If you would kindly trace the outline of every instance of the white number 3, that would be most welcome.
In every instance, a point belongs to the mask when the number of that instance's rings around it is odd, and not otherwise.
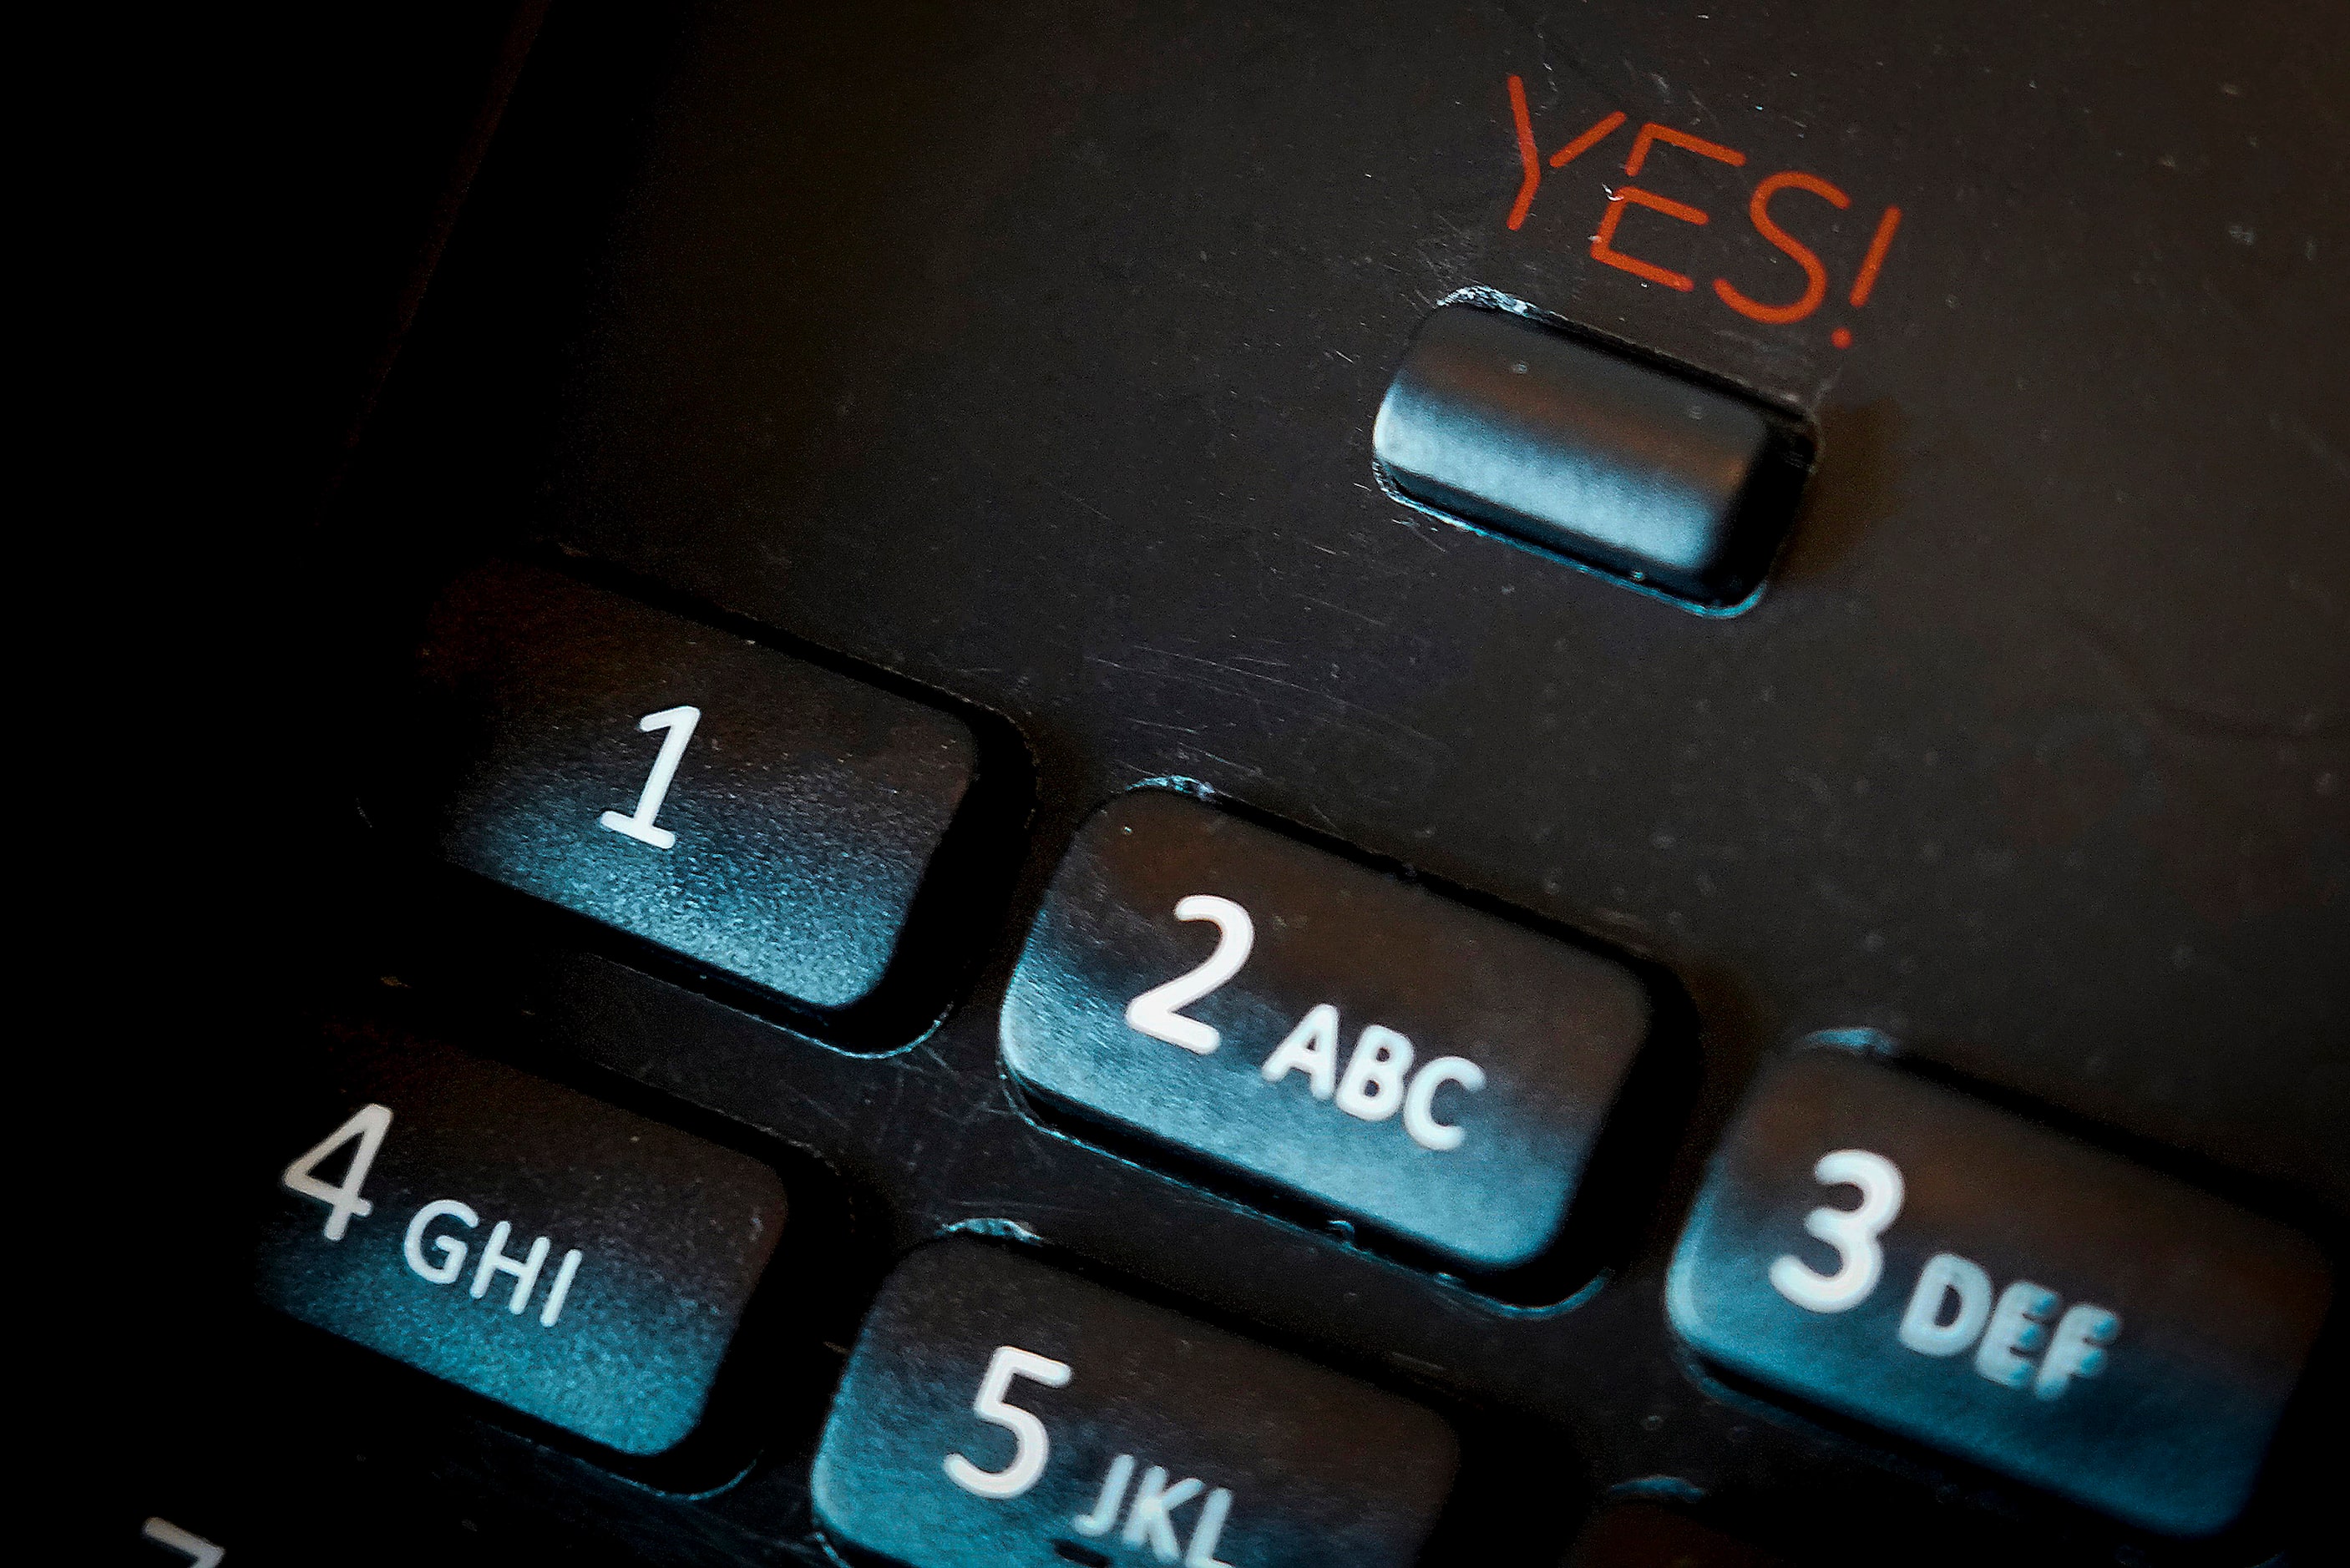
[[[1856,1307],[1867,1298],[1880,1279],[1885,1261],[1877,1239],[1897,1219],[1904,1199],[1904,1182],[1898,1167],[1882,1156],[1864,1150],[1847,1149],[1823,1155],[1813,1170],[1815,1179],[1825,1185],[1849,1185],[1858,1189],[1863,1199],[1857,1209],[1814,1208],[1804,1220],[1806,1231],[1837,1250],[1840,1266],[1834,1275],[1821,1275],[1793,1254],[1783,1254],[1773,1263],[1768,1275],[1773,1285],[1792,1303],[1814,1313],[1837,1313]]]

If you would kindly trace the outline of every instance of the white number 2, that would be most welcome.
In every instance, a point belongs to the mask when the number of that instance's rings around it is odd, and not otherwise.
[[[664,851],[675,846],[675,833],[654,825],[702,712],[697,707],[686,705],[645,715],[637,725],[641,732],[668,731],[642,789],[633,815],[624,815],[616,810],[606,810],[599,818],[600,825]]]
[[[1218,943],[1207,960],[1194,970],[1136,996],[1128,1005],[1124,1016],[1129,1026],[1148,1035],[1201,1054],[1213,1054],[1220,1043],[1220,1033],[1211,1025],[1181,1015],[1178,1010],[1199,1001],[1232,978],[1243,965],[1252,950],[1254,932],[1252,918],[1241,905],[1219,897],[1197,894],[1183,898],[1174,908],[1177,919],[1187,921],[1211,921],[1221,932]]]
[[[383,1105],[369,1103],[323,1140],[293,1161],[281,1175],[286,1188],[330,1206],[324,1231],[327,1241],[341,1241],[352,1218],[370,1215],[373,1204],[359,1195],[390,1124],[393,1112]],[[337,1149],[356,1138],[359,1145],[339,1186],[330,1186],[312,1174],[317,1165]]]
[[[1890,1160],[1873,1152],[1848,1148],[1822,1156],[1813,1170],[1815,1179],[1825,1185],[1849,1185],[1859,1189],[1863,1201],[1853,1210],[1817,1207],[1805,1217],[1805,1231],[1837,1250],[1840,1266],[1834,1275],[1821,1275],[1791,1253],[1780,1256],[1770,1268],[1769,1280],[1783,1295],[1799,1306],[1816,1313],[1838,1313],[1857,1306],[1870,1294],[1881,1277],[1885,1257],[1877,1239],[1894,1222],[1903,1204],[1905,1189],[1900,1171]]]
[[[1015,1441],[1014,1456],[1005,1469],[992,1472],[981,1469],[959,1452],[947,1454],[942,1465],[953,1484],[975,1495],[994,1500],[1011,1499],[1029,1490],[1042,1474],[1051,1448],[1045,1427],[1034,1413],[1005,1403],[1004,1397],[1014,1376],[1024,1376],[1055,1388],[1067,1385],[1073,1374],[1069,1365],[1010,1345],[995,1348],[971,1407],[981,1418],[1013,1432]]]

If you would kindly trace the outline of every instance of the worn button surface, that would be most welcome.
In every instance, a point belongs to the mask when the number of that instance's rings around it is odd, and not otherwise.
[[[968,728],[948,714],[819,667],[536,567],[494,564],[458,580],[434,608],[421,657],[442,775],[429,784],[441,852],[457,864],[815,1008],[839,1009],[868,997],[889,966],[922,883],[973,780],[977,749]]]
[[[2299,1234],[2148,1169],[1889,1066],[1836,1051],[1805,1051],[1765,1071],[1715,1157],[1671,1266],[1668,1295],[1672,1324],[1697,1350],[1737,1372],[2157,1530],[2189,1535],[2220,1530],[2241,1511],[2324,1313],[2330,1287],[2324,1260]]]
[[[1651,1009],[1643,985],[1622,965],[1408,882],[1367,868],[1171,791],[1144,789],[1116,799],[1084,825],[1056,874],[1013,980],[1001,1018],[1002,1058],[1021,1085],[1055,1103],[1425,1247],[1461,1268],[1497,1269],[1528,1262],[1557,1238],[1600,1127],[1647,1033]]]
[[[286,1120],[255,1131],[286,1163],[265,1205],[257,1258],[259,1295],[282,1312],[591,1440],[638,1457],[667,1452],[695,1428],[740,1318],[787,1218],[782,1180],[761,1162],[528,1075],[417,1039],[338,1031],[317,1057],[317,1077],[287,1096]]]
[[[1451,1428],[1428,1409],[1315,1366],[1076,1277],[1007,1248],[956,1238],[917,1250],[889,1278],[859,1334],[825,1429],[811,1483],[819,1524],[840,1543],[917,1568],[998,1568],[1006,1563],[1178,1563],[1189,1568],[1382,1568],[1413,1562],[1451,1486],[1457,1453]]]
[[[1374,456],[1391,483],[1422,504],[1608,569],[1711,609],[1733,607],[1753,594],[1792,514],[1808,455],[1792,431],[1754,405],[1503,311],[1453,304],[1433,312],[1421,326],[1384,398],[1373,426]]]

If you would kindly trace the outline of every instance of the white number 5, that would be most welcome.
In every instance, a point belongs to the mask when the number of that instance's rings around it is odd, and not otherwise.
[[[1838,1313],[1859,1305],[1872,1293],[1882,1273],[1884,1259],[1877,1239],[1898,1216],[1904,1201],[1904,1182],[1898,1167],[1879,1154],[1848,1148],[1824,1155],[1814,1168],[1814,1178],[1824,1185],[1849,1185],[1859,1189],[1863,1199],[1857,1209],[1814,1208],[1804,1220],[1807,1232],[1835,1248],[1841,1262],[1835,1275],[1821,1275],[1791,1253],[1781,1256],[1773,1263],[1768,1275],[1773,1285],[1791,1302],[1814,1313]]]
[[[1212,922],[1219,929],[1219,941],[1208,959],[1193,970],[1132,998],[1124,1014],[1129,1026],[1148,1035],[1201,1054],[1213,1054],[1220,1043],[1220,1033],[1211,1025],[1182,1015],[1178,1010],[1199,1001],[1232,978],[1243,965],[1253,946],[1253,922],[1244,908],[1224,898],[1194,894],[1179,900],[1174,911],[1179,920]]]
[[[1025,1376],[1055,1388],[1066,1385],[1073,1375],[1070,1366],[1013,1345],[996,1347],[972,1403],[972,1410],[983,1419],[1011,1431],[1015,1438],[1014,1457],[1003,1469],[993,1472],[981,1469],[958,1452],[946,1455],[942,1466],[953,1484],[977,1496],[997,1500],[1014,1498],[1030,1489],[1042,1474],[1051,1447],[1045,1427],[1035,1414],[1003,1402],[1014,1376]]]

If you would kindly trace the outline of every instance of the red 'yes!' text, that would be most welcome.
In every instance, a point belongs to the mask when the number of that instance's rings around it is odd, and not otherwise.
[[[1841,210],[1850,208],[1851,197],[1824,178],[1792,170],[1762,177],[1753,188],[1747,208],[1748,219],[1765,241],[1795,262],[1805,280],[1802,292],[1791,300],[1757,300],[1723,277],[1711,280],[1711,290],[1721,304],[1752,320],[1767,325],[1791,325],[1814,315],[1830,292],[1829,273],[1816,253],[1784,227],[1773,212],[1774,202],[1800,193]],[[1710,213],[1636,183],[1617,184],[1600,215],[1589,249],[1594,259],[1655,284],[1690,294],[1697,290],[1696,279],[1631,252],[1617,241],[1627,210],[1638,207],[1680,223],[1702,226],[1711,222]],[[1607,141],[1627,124],[1627,114],[1612,111],[1544,160],[1537,144],[1522,78],[1513,74],[1507,81],[1523,178],[1506,221],[1513,232],[1524,223],[1543,180],[1544,164],[1557,170]],[[1623,171],[1627,182],[1642,176],[1658,147],[1668,147],[1731,167],[1743,168],[1748,157],[1737,150],[1657,122],[1647,122],[1633,130]],[[1854,309],[1865,305],[1875,286],[1902,217],[1898,205],[1885,208],[1846,297]],[[1838,326],[1830,339],[1839,349],[1851,344],[1849,328]]]

